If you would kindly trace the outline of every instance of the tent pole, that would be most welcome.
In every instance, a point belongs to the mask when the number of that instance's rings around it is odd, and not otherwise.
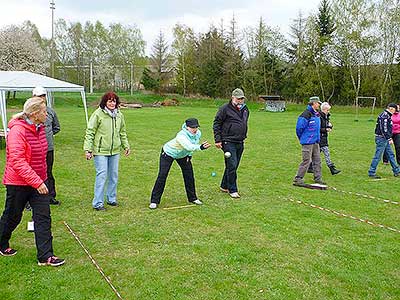
[[[4,128],[4,133],[5,139],[7,136],[7,124],[6,107],[6,96],[5,91],[0,91],[0,112],[2,120],[3,130]]]
[[[85,92],[83,91],[81,91],[81,96],[83,103],[85,112],[86,122],[88,125],[88,113],[86,99]]]

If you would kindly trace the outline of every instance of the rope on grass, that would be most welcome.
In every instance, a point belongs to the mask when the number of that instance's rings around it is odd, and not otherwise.
[[[93,257],[85,247],[78,237],[72,229],[67,223],[68,222],[63,221],[64,224],[67,228],[71,234],[76,240],[81,247],[90,259],[91,261],[95,266],[97,270],[98,270],[105,280],[109,285],[115,294],[119,299],[123,300],[123,299],[120,294],[114,286],[111,281],[105,274],[101,267],[98,264]]]
[[[339,217],[342,217],[354,220],[360,222],[365,223],[372,226],[381,228],[386,229],[393,232],[400,233],[400,230],[397,229],[392,227],[373,222],[369,220],[360,218],[347,214],[337,211],[322,207],[317,205],[311,204],[308,203],[300,200],[295,200],[291,198],[279,197],[283,199],[290,201],[290,202],[302,205],[312,208],[317,209],[328,212],[334,214]]]
[[[354,195],[368,199],[378,200],[383,201],[383,202],[392,204],[396,205],[400,205],[400,202],[396,201],[393,201],[389,199],[385,199],[369,195],[365,194],[363,194],[356,192],[352,192],[348,191],[340,190],[334,187],[329,187],[329,189],[331,189],[337,192],[343,193],[345,194]]]

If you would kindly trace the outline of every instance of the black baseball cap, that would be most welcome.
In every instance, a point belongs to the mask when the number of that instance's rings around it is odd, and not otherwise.
[[[196,128],[200,126],[198,120],[195,118],[190,118],[185,121],[186,126],[192,128]]]
[[[398,110],[398,105],[395,103],[389,103],[387,106],[387,108],[395,108],[397,112]]]

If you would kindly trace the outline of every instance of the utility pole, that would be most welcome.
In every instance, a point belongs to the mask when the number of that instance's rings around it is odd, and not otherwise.
[[[130,79],[131,83],[130,86],[130,93],[131,97],[133,95],[133,91],[134,77],[134,66],[132,62],[130,64]]]
[[[94,93],[93,92],[93,63],[91,59],[90,61],[90,94]]]
[[[55,57],[54,48],[55,48],[54,37],[54,16],[55,4],[54,0],[51,0],[50,4],[50,8],[52,13],[52,27],[51,46],[51,75],[54,79],[55,74],[55,70],[54,65],[55,65],[54,61]]]

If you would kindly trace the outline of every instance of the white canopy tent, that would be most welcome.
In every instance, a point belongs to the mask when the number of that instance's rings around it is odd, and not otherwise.
[[[74,84],[26,71],[0,71],[0,112],[5,135],[7,135],[6,96],[6,92],[11,92],[20,91],[31,92],[37,86],[41,86],[45,88],[47,92],[47,105],[52,107],[54,103],[53,92],[80,92],[85,112],[86,121],[88,124],[88,115],[84,87]]]

